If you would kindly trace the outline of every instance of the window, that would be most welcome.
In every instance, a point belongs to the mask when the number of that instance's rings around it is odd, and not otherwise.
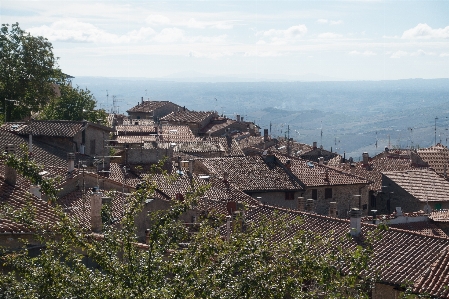
[[[294,200],[294,194],[296,193],[292,192],[285,192],[285,200]]]
[[[328,199],[332,198],[332,188],[325,188],[325,199]]]
[[[435,206],[435,210],[441,210],[442,208],[442,204],[440,203],[436,203]]]
[[[312,199],[317,200],[318,196],[317,195],[317,189],[312,189]]]

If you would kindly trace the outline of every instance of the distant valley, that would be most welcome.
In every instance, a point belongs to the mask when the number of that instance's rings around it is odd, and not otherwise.
[[[435,143],[435,122],[437,142],[447,145],[449,137],[449,79],[434,79],[430,80],[416,79],[389,81],[339,81],[317,82],[196,82],[174,81],[135,78],[127,79],[92,77],[78,77],[73,80],[73,84],[91,90],[98,102],[98,106],[109,111],[113,109],[122,113],[138,103],[143,96],[145,100],[168,100],[192,110],[214,110],[231,118],[235,118],[238,113],[247,120],[256,122],[262,129],[271,129],[271,135],[275,137],[288,135],[297,141],[310,144],[316,141],[325,148],[353,158],[358,161],[364,151],[374,155],[384,150],[388,146],[392,148],[428,147]],[[116,100],[113,108],[113,95]]]

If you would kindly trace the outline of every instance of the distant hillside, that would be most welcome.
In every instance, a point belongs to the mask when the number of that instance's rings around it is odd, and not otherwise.
[[[365,150],[373,155],[383,150],[385,146],[396,147],[427,147],[435,142],[435,117],[437,117],[437,140],[446,145],[449,138],[449,79],[437,79],[429,80],[417,79],[390,81],[271,82],[182,82],[162,80],[81,77],[74,79],[73,84],[91,89],[101,108],[112,109],[112,95],[116,96],[118,106],[121,113],[138,103],[142,97],[153,100],[167,100],[194,110],[213,110],[232,118],[238,113],[248,120],[255,121],[262,129],[271,127],[271,134],[275,136],[285,136],[290,125],[290,136],[299,141],[310,144],[314,141],[342,154],[345,150],[347,157],[352,156],[357,160]],[[109,95],[107,100],[106,89]]]

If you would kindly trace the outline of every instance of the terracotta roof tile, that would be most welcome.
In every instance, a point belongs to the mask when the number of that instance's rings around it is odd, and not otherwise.
[[[163,107],[168,104],[172,102],[169,101],[143,101],[143,103],[139,103],[138,105],[131,108],[132,109],[127,110],[128,114],[130,112],[151,112],[159,108]]]
[[[173,112],[161,118],[162,121],[176,122],[187,123],[197,123],[201,122],[205,120],[209,117],[216,114],[215,112],[211,111],[205,112],[207,111],[176,111],[178,112]]]
[[[418,148],[417,152],[422,159],[429,164],[429,166],[433,168],[436,172],[440,174],[444,174],[445,168],[448,173],[449,171],[448,167],[449,161],[449,149],[441,144],[438,144],[429,148],[419,149]]]
[[[429,169],[417,169],[411,170],[389,172],[383,172],[383,174],[394,182],[407,192],[422,202],[431,201],[445,201],[449,200],[448,196],[449,192],[449,182],[434,171]]]
[[[239,157],[217,158],[200,159],[199,161],[207,168],[210,173],[220,176],[227,172],[229,176],[228,180],[232,185],[240,190],[249,191],[289,190],[290,191],[303,190],[303,188],[294,177],[287,174],[284,169],[275,163],[275,161],[266,163],[262,158],[258,156],[252,157]]]

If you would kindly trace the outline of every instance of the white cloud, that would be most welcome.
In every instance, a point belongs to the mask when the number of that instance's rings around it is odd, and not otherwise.
[[[39,27],[30,28],[29,32],[34,35],[40,35],[45,37],[52,41],[86,42],[91,43],[103,42],[106,43],[122,43],[140,41],[155,33],[153,29],[149,27],[143,27],[138,30],[132,31],[124,35],[118,35],[106,32],[106,31],[99,28],[92,24],[84,22],[80,22],[75,19],[67,19],[63,20],[57,21],[48,26],[44,25]]]
[[[200,58],[204,58],[217,59],[223,57],[229,56],[233,56],[234,54],[235,53],[224,51],[226,52],[211,52],[207,53],[207,52],[194,51],[190,51],[188,56],[191,57]]]
[[[378,54],[372,51],[368,51],[360,52],[355,50],[350,52],[349,51],[349,55],[357,55],[370,57],[371,56],[375,56]]]
[[[328,22],[328,20],[326,19],[319,19],[315,22],[321,24],[327,24]]]
[[[435,53],[431,52],[427,52],[421,49],[417,51],[410,54],[410,56],[435,56]]]
[[[298,39],[305,35],[307,32],[307,27],[304,25],[297,25],[284,30],[271,29],[266,31],[260,32],[259,31],[256,35],[262,36],[270,39],[272,43],[281,44],[287,43]]]
[[[170,24],[170,19],[167,17],[163,15],[149,15],[146,19],[145,21],[149,24],[152,25],[165,25]]]
[[[404,32],[402,36],[403,39],[411,39],[418,38],[422,39],[439,38],[449,38],[449,26],[448,26],[444,28],[432,29],[429,25],[421,23],[415,27],[405,31]]]
[[[342,36],[342,35],[330,32],[326,32],[328,33],[323,33],[318,35],[318,38],[325,39],[332,39],[341,38]]]
[[[273,51],[248,51],[244,53],[245,58],[246,57],[276,57],[281,56],[281,53]]]
[[[449,57],[449,53],[442,53],[438,56],[443,57]]]
[[[184,33],[181,29],[175,28],[164,28],[161,32],[154,37],[154,41],[162,43],[173,43],[178,41],[182,41],[184,37]]]
[[[390,57],[391,58],[400,58],[406,56],[408,56],[408,53],[404,51],[398,50],[400,51],[397,51],[393,53],[392,54]]]
[[[337,20],[339,21],[330,21],[330,25],[338,25],[343,24],[343,21],[341,20]]]

